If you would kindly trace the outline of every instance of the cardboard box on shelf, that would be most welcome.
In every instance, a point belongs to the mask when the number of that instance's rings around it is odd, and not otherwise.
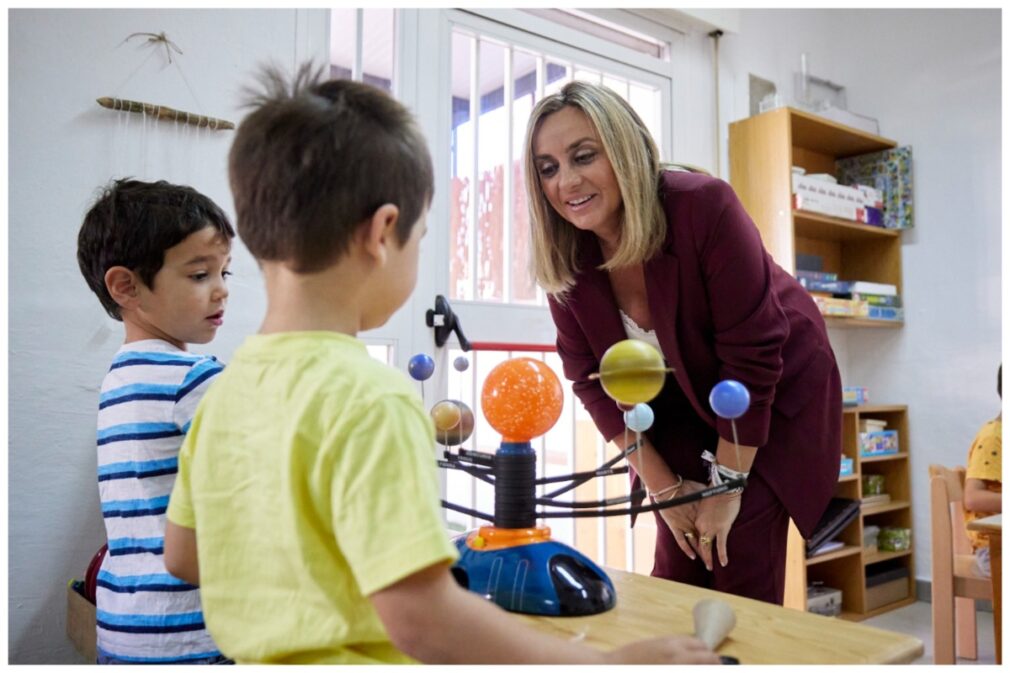
[[[848,406],[853,406],[869,404],[869,396],[867,387],[849,386],[843,386],[843,405]]]
[[[88,664],[94,664],[97,658],[96,641],[96,606],[85,598],[77,589],[78,585],[83,590],[83,580],[72,580],[67,587],[67,609],[66,632],[68,637],[76,649]]]
[[[827,316],[857,316],[860,310],[859,302],[847,299],[843,299],[814,295],[813,298],[821,314]]]
[[[860,418],[860,432],[868,433],[869,432],[879,432],[885,430],[887,426],[887,421],[882,419],[866,418]]]
[[[849,476],[854,475],[854,462],[852,458],[842,455],[840,462],[840,477]]]
[[[908,567],[882,567],[878,569],[873,566],[868,566],[866,578],[866,610],[871,611],[884,606],[904,599],[909,596]]]
[[[871,186],[880,191],[883,204],[883,225],[887,228],[904,229],[913,227],[913,201],[912,158],[911,147],[905,146],[869,154],[859,155],[836,160],[836,174],[842,184],[859,184]]]
[[[793,174],[792,180],[795,208],[850,220],[857,221],[857,211],[863,207],[862,202],[863,197],[855,188],[838,185],[827,181],[803,175]]]
[[[868,457],[898,453],[900,449],[898,438],[898,432],[895,430],[885,430],[877,432],[860,432],[859,437],[860,455],[863,457]]]
[[[841,590],[829,587],[822,586],[819,582],[807,587],[807,610],[814,613],[829,616],[836,616],[840,614],[842,609],[842,594]]]
[[[881,192],[873,187],[867,185],[857,184],[851,185],[860,193],[864,207],[874,208],[882,211],[883,207],[883,197]]]

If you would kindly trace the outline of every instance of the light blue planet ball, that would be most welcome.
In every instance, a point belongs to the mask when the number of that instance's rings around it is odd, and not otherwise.
[[[624,413],[624,421],[628,429],[637,432],[644,432],[650,428],[654,421],[654,413],[652,409],[648,404],[642,403],[638,403],[631,409]]]

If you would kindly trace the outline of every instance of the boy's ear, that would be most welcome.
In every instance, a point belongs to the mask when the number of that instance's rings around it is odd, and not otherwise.
[[[132,270],[122,266],[113,266],[106,271],[104,279],[107,290],[114,301],[121,307],[127,309],[133,309],[139,300],[138,284],[140,280]]]
[[[387,203],[379,207],[367,222],[365,226],[365,248],[368,253],[381,264],[385,262],[388,248],[392,244],[399,246],[399,241],[396,234],[396,226],[399,216],[399,209],[395,204]]]

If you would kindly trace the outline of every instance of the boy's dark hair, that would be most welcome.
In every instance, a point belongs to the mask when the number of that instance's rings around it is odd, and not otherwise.
[[[85,216],[78,237],[77,259],[83,276],[110,316],[118,320],[122,320],[119,306],[110,295],[105,283],[105,274],[111,267],[122,266],[135,271],[146,286],[153,289],[154,277],[163,265],[165,251],[181,242],[192,233],[210,225],[229,239],[234,237],[235,233],[225,213],[209,198],[190,187],[171,184],[164,181],[151,183],[121,178],[105,186],[100,196]]]
[[[260,78],[266,93],[254,94],[249,103],[256,108],[240,125],[229,155],[230,186],[234,196],[238,234],[256,259],[285,262],[298,274],[324,270],[346,252],[358,226],[386,202],[400,208],[396,231],[400,245],[406,242],[431,200],[434,188],[432,162],[423,136],[408,109],[383,91],[362,83],[345,80],[321,81],[321,72],[303,64],[290,85],[275,67],[265,68]]]

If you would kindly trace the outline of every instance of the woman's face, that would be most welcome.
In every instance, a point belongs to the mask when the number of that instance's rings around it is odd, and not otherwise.
[[[578,108],[567,106],[543,118],[533,138],[533,160],[545,197],[559,215],[579,229],[590,231],[606,241],[615,242],[618,235],[622,202],[620,190],[610,162],[595,130],[588,117]]]

